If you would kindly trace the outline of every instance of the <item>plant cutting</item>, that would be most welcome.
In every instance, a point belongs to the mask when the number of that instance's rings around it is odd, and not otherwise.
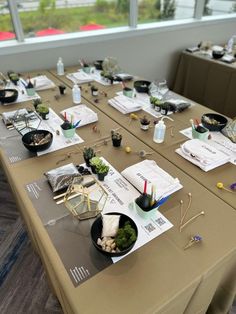
[[[36,111],[37,111],[37,106],[40,104],[42,104],[42,102],[41,98],[37,98],[33,100],[33,105]]]
[[[83,156],[87,166],[89,167],[91,166],[90,161],[92,158],[96,156],[96,155],[93,148],[89,147],[87,148],[86,146],[83,151]]]
[[[104,181],[105,176],[107,175],[109,170],[109,166],[107,165],[102,162],[103,163],[101,163],[96,166],[96,170],[98,177],[99,181]]]
[[[161,111],[161,109],[163,105],[163,101],[157,98],[158,97],[151,96],[150,98],[150,102],[153,106],[154,110],[159,111]]]
[[[102,161],[99,157],[95,156],[94,157],[90,159],[90,164],[92,171],[92,172],[96,174],[97,173],[97,169],[102,162]]]
[[[36,110],[42,118],[42,119],[47,120],[48,118],[49,111],[49,107],[45,104],[41,103],[42,104],[38,104],[36,108]]]
[[[122,134],[120,134],[120,133],[113,130],[112,129],[111,134],[112,142],[114,147],[120,147],[122,138]]]
[[[14,85],[17,85],[17,83],[19,80],[19,75],[16,73],[12,71],[8,71],[8,73],[7,73],[9,78],[12,83],[14,83]]]
[[[140,117],[140,121],[141,129],[143,130],[147,130],[149,129],[150,121],[145,115],[141,118]]]

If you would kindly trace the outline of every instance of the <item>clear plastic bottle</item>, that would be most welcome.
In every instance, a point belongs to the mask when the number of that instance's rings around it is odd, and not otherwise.
[[[57,64],[57,74],[60,75],[64,75],[64,66],[63,61],[61,57],[59,57]]]
[[[169,119],[169,120],[173,121],[174,120],[170,118],[165,116],[166,117],[162,117],[161,119],[155,126],[153,138],[153,141],[156,143],[162,143],[164,141],[166,129],[166,126],[163,120],[165,118]]]
[[[72,92],[73,102],[74,104],[78,104],[81,103],[81,93],[80,88],[76,83],[73,87]]]

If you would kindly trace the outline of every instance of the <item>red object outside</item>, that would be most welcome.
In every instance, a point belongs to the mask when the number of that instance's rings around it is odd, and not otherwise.
[[[64,34],[65,32],[62,30],[53,28],[49,28],[47,29],[43,29],[36,32],[35,35],[39,37],[44,36],[56,35],[60,34]]]
[[[97,30],[107,28],[103,25],[92,23],[90,24],[85,25],[81,26],[80,25],[80,30],[83,31]]]
[[[0,30],[0,40],[6,40],[15,38],[15,34],[11,32],[7,32],[3,31],[1,32]]]

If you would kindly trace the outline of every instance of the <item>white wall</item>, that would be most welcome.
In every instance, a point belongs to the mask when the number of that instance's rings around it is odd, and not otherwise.
[[[23,47],[21,52],[15,53],[13,49],[0,48],[0,71],[4,72],[11,69],[18,72],[22,72],[40,69],[54,68],[58,57],[61,56],[66,66],[78,64],[78,59],[83,58],[90,60],[102,59],[106,56],[113,56],[117,58],[121,67],[127,72],[144,77],[148,79],[167,78],[171,84],[175,74],[178,58],[180,53],[184,48],[195,45],[202,40],[210,40],[214,43],[225,43],[231,35],[236,33],[236,18],[222,21],[214,21],[203,23],[194,23],[181,26],[177,25],[175,29],[172,27],[148,30],[133,30],[131,33],[118,36],[114,35],[113,40],[110,36],[101,36],[101,39],[96,38],[96,42],[82,42],[77,43],[76,40],[68,45],[67,42],[57,44],[57,47],[44,49],[43,45],[38,45],[34,51],[25,51],[28,47]]]

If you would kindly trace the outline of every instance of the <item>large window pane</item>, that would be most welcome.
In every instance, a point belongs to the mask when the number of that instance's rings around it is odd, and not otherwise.
[[[18,9],[23,29],[26,37],[43,36],[74,32],[83,31],[96,30],[120,26],[128,25],[129,1],[119,0],[58,0],[22,0],[22,8]]]
[[[191,18],[194,16],[195,0],[139,0],[138,3],[139,8],[138,23],[147,23],[160,21],[171,20]]]
[[[15,39],[15,35],[12,24],[8,6],[8,2],[3,0],[0,0],[0,41]]]
[[[225,14],[236,13],[236,1],[228,0],[206,0],[205,2],[204,15],[220,15]]]

